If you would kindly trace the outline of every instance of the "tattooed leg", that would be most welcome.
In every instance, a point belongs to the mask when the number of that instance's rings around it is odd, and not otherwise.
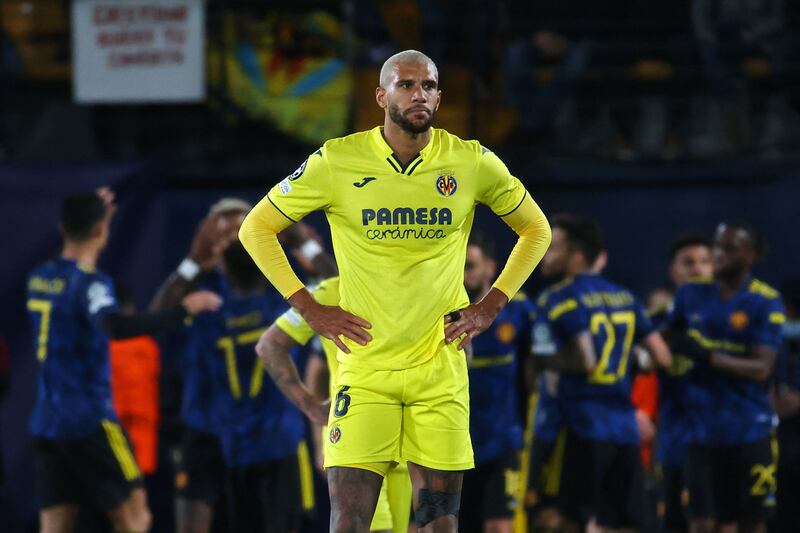
[[[413,502],[416,525],[419,531],[425,533],[456,533],[458,528],[458,516],[460,504],[463,472],[459,471],[443,471],[428,468],[409,462],[408,466],[412,481],[413,489]]]
[[[377,473],[364,469],[349,467],[333,467],[328,469],[328,480],[331,508],[330,531],[334,533],[355,533],[368,532],[375,511],[383,477]]]

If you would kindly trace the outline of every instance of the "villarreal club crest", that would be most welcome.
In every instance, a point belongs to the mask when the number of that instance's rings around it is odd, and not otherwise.
[[[341,430],[338,425],[335,425],[330,428],[329,433],[329,439],[332,444],[338,443],[342,435]]]
[[[438,176],[436,183],[436,188],[439,193],[443,196],[447,197],[451,196],[456,192],[457,188],[457,182],[454,176],[449,174],[443,174]]]

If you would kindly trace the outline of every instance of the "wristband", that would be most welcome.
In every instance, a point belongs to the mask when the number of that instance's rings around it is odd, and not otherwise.
[[[322,246],[315,240],[309,239],[300,247],[299,251],[302,256],[308,260],[311,261],[317,256],[321,254],[323,250]]]
[[[177,272],[180,277],[187,281],[193,281],[200,271],[199,265],[193,260],[187,257],[180,263],[177,269]]]

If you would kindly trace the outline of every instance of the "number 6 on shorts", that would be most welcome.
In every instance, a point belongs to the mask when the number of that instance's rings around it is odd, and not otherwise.
[[[342,386],[336,396],[336,400],[334,406],[334,416],[339,417],[344,416],[348,411],[350,405],[351,397],[345,393],[351,388],[349,386]]]

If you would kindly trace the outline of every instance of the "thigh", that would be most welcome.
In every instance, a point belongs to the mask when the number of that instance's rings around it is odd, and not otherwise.
[[[730,465],[730,469],[737,472],[736,482],[729,488],[735,491],[729,499],[734,503],[719,510],[719,520],[724,521],[735,521],[746,524],[753,524],[767,520],[767,500],[774,495],[776,486],[775,463],[773,459],[770,437],[758,441],[734,447],[732,453],[735,464]]]
[[[597,462],[595,456],[595,448],[592,441],[581,437],[571,430],[567,430],[564,442],[564,452],[557,498],[557,505],[564,517],[575,523],[584,524],[593,517],[596,511],[594,497],[598,490]]]
[[[792,433],[793,434],[782,433],[779,429],[780,439],[780,458],[777,471],[777,507],[776,528],[779,533],[788,533],[794,530],[800,522],[800,434]]]
[[[132,490],[128,498],[111,509],[106,512],[115,531],[123,531],[140,532],[149,531],[151,523],[151,518],[147,501],[147,495],[143,487],[139,487]]]
[[[596,460],[602,470],[597,473],[601,479],[600,490],[595,496],[597,508],[596,518],[598,525],[616,529],[637,529],[641,527],[642,519],[642,511],[645,505],[644,490],[644,474],[640,459],[640,450],[638,446],[603,442],[598,444]]]
[[[403,396],[403,407],[402,458],[421,466],[443,471],[461,471],[473,468],[474,464],[469,429],[469,385],[465,356],[452,345],[445,345],[431,360],[417,367],[405,370],[405,388]]]
[[[688,494],[687,511],[689,518],[695,520],[706,519],[715,517],[714,484],[711,450],[709,446],[698,444],[691,444],[687,447],[685,471],[684,469],[686,486]]]
[[[684,507],[685,495],[685,487],[683,469],[682,467],[668,466],[662,466],[663,476],[662,486],[664,503],[664,526],[667,531],[682,531],[686,529],[686,523]]]
[[[353,368],[341,364],[337,380],[338,386],[335,397],[331,399],[331,409],[327,434],[324,444],[325,467],[356,465],[366,463],[388,463],[398,459],[400,452],[400,439],[402,419],[402,407],[398,392],[402,389],[402,371],[376,371]]]
[[[370,469],[351,467],[341,467],[335,466],[327,469],[328,484],[331,507],[330,530],[334,532],[342,531],[367,532],[372,520],[383,481],[383,476]]]
[[[297,530],[301,524],[302,510],[300,479],[300,472],[297,455],[291,455],[280,459],[267,461],[254,465],[231,469],[231,476],[234,488],[233,495],[234,515],[237,531],[244,533],[255,531],[274,533]]]
[[[477,465],[475,469],[465,471],[463,475],[461,500],[459,514],[459,530],[463,533],[482,533],[483,529],[483,521],[482,506],[483,498],[486,488],[486,465]]]
[[[33,459],[37,498],[40,509],[45,510],[49,508],[75,506],[80,502],[82,488],[77,476],[72,470],[68,457],[64,454],[62,441],[39,438],[33,438]],[[48,516],[62,515],[67,512],[62,509],[63,512],[52,513]]]
[[[143,487],[143,481],[127,436],[118,424],[104,419],[101,429],[87,437],[71,442],[65,449],[67,458],[79,478],[86,498],[101,510],[108,511],[129,500],[131,494],[134,489]]]
[[[284,494],[279,498],[284,515],[283,521],[287,527],[286,531],[296,531],[300,529],[305,513],[311,511],[313,507],[313,501],[309,503],[303,491],[314,490],[309,487],[305,487],[302,478],[302,469],[298,455],[292,454],[279,461],[277,472],[272,479],[267,480],[271,486],[280,488]],[[262,501],[261,505],[262,509],[269,509],[269,501]],[[278,528],[273,530],[277,532]]]
[[[79,510],[78,504],[59,504],[43,508],[40,512],[40,533],[70,533],[74,531],[77,521]]]
[[[199,431],[186,427],[182,436],[181,448],[176,467],[175,485],[177,497],[185,500],[206,502],[211,508],[216,504],[223,492],[225,484],[225,475],[226,469],[219,440],[214,434]]]
[[[543,441],[534,437],[533,444],[531,448],[531,458],[529,463],[528,482],[530,489],[536,491],[538,495],[543,492],[548,480],[547,472],[549,463],[556,447],[556,441]]]
[[[483,520],[512,519],[518,507],[519,482],[520,476],[519,452],[512,449],[493,462],[486,473],[485,487],[481,504]]]

